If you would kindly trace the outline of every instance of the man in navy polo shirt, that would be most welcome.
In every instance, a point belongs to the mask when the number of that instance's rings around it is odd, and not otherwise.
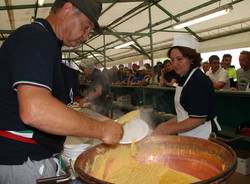
[[[86,117],[75,111],[70,109],[65,105],[68,93],[65,89],[61,67],[61,49],[62,45],[74,47],[87,40],[92,29],[98,28],[98,19],[100,15],[102,7],[101,3],[96,0],[56,0],[52,7],[50,15],[45,19],[39,19],[28,25],[21,26],[11,35],[7,39],[3,44],[0,50],[0,81],[1,85],[0,96],[0,118],[0,183],[9,184],[30,184],[36,183],[36,179],[47,177],[55,176],[56,166],[52,158],[54,154],[59,153],[62,149],[65,138],[68,135],[97,138],[108,144],[115,144],[119,142],[123,132],[121,126],[111,120],[102,122]]]

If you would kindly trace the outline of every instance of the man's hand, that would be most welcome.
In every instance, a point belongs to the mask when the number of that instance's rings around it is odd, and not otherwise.
[[[82,98],[84,99],[80,99],[80,102],[79,100],[80,107],[85,108],[90,107],[91,103],[92,102],[88,102],[90,101],[86,98]]]
[[[87,102],[82,104],[81,105],[82,108],[87,108],[91,106],[91,103],[90,102]]]
[[[123,127],[119,124],[115,122],[112,120],[106,120],[105,122],[104,120],[102,127],[103,125],[102,130],[102,141],[107,144],[115,144],[119,143],[119,142],[123,135]]]

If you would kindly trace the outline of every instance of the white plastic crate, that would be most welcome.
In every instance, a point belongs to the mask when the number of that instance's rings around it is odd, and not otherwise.
[[[237,165],[236,172],[237,172],[244,175],[249,175],[250,173],[250,158],[243,158],[237,157]]]

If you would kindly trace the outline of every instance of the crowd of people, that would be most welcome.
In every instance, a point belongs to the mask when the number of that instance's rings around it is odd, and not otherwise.
[[[218,90],[222,89],[243,90],[243,91],[248,90],[248,86],[250,82],[250,51],[242,51],[239,56],[239,63],[240,67],[241,68],[237,69],[232,64],[232,56],[229,54],[224,54],[221,61],[220,62],[220,58],[216,55],[213,55],[209,57],[209,61],[202,63],[201,69],[206,73],[212,81],[213,83],[214,88]]]
[[[153,85],[163,87],[175,87],[178,83],[180,77],[173,68],[172,63],[170,59],[166,59],[163,63],[159,61],[153,68],[150,63],[146,63],[142,66],[133,63],[131,68],[127,67],[121,64],[117,67],[116,65],[109,69],[104,69],[103,72],[107,79],[109,80],[110,84],[116,85],[139,86],[147,86]],[[250,82],[250,51],[242,51],[239,56],[239,60],[240,68],[236,70],[232,63],[232,56],[229,54],[224,54],[222,60],[216,55],[211,55],[208,61],[201,63],[200,69],[210,78],[213,83],[214,89],[218,90],[225,89],[240,90],[244,90],[248,89],[248,85]]]
[[[117,67],[115,64],[111,69],[104,68],[103,71],[96,68],[93,61],[85,61],[81,68],[84,74],[84,78],[83,83],[88,84],[89,88],[85,92],[84,97],[81,101],[82,106],[85,107],[92,104],[95,110],[101,114],[108,115],[108,110],[112,101],[110,93],[110,85],[133,86],[147,86],[170,87],[176,88],[181,81],[181,76],[177,73],[172,60],[167,59],[163,62],[157,62],[155,66],[152,67],[149,63],[145,63],[142,67],[134,63],[130,68],[122,64]],[[250,51],[242,51],[239,56],[239,60],[240,68],[236,70],[234,66],[232,66],[232,56],[229,54],[224,54],[221,61],[217,55],[211,55],[208,60],[198,65],[201,71],[208,76],[212,83],[213,88],[216,90],[238,90],[247,91],[249,90],[250,76]]]
[[[162,63],[163,62],[157,62],[156,66],[150,67],[152,66],[148,63],[147,63],[142,66],[140,66],[136,64],[132,64],[131,68],[127,67],[122,64],[121,63],[118,67],[116,66],[111,67],[113,68],[108,69],[104,68],[102,72],[109,81],[110,84],[117,85],[138,86],[156,85],[163,86],[172,86],[177,82],[178,78],[178,76],[175,71],[174,71],[170,60],[166,60]],[[84,78],[81,82],[89,82],[88,79],[84,73]]]

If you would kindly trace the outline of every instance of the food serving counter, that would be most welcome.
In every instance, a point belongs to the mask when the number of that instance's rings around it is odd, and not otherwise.
[[[169,114],[175,114],[174,101],[174,97],[175,89],[170,87],[146,86],[122,86],[114,85],[110,87],[113,94],[114,108],[121,108],[131,110],[141,106],[149,106],[153,108],[157,112]],[[216,90],[216,110],[218,121],[222,127],[221,135],[225,137],[233,138],[238,137],[236,131],[242,122],[250,122],[249,103],[250,105],[250,92],[241,91],[223,90]],[[117,104],[116,98],[123,95],[129,95],[131,98],[131,103]],[[248,142],[249,145],[250,138],[246,136],[240,136],[240,139]],[[83,92],[87,85],[81,85],[81,89]],[[250,152],[250,147],[246,145],[243,147],[247,147]]]

